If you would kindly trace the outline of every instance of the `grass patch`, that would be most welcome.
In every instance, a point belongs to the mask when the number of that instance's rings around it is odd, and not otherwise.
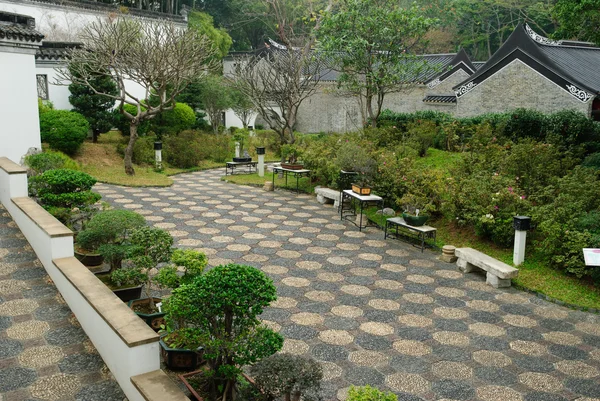
[[[273,182],[273,173],[266,171],[264,177],[259,177],[257,173],[249,174],[240,174],[230,175],[220,178],[224,181],[241,185],[258,186],[262,187],[266,181]],[[295,191],[296,189],[296,178],[290,175],[287,180],[287,186],[285,178],[281,178],[275,175],[274,185],[277,190],[282,188]],[[298,184],[299,191],[310,194],[314,193],[314,189],[317,184],[312,182],[310,177],[300,177]]]
[[[441,170],[447,177],[450,173],[450,169],[463,159],[463,154],[456,152],[449,152],[433,148],[429,148],[425,157],[415,158],[415,166],[419,168]]]
[[[146,166],[134,165],[135,172],[135,176],[128,176],[125,172],[123,158],[116,150],[116,145],[124,140],[119,131],[111,131],[99,136],[98,143],[85,142],[82,146],[78,154],[74,159],[81,165],[82,170],[95,178],[100,182],[111,184],[135,187],[158,186],[169,186],[173,184],[173,180],[169,176],[183,173],[223,167],[224,169],[224,163],[219,163],[209,160],[202,161],[200,165],[196,167],[188,169],[184,169],[171,167],[166,167],[164,171],[160,172],[155,171],[152,166]]]

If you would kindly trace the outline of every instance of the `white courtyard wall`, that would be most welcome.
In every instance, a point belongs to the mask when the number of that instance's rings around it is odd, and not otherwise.
[[[0,45],[0,123],[0,157],[5,156],[16,163],[20,163],[21,159],[31,147],[41,149],[37,101],[37,94],[35,62],[34,56],[35,50]]]
[[[115,15],[115,12],[71,7],[65,5],[44,3],[30,0],[0,0],[0,11],[15,13],[30,16],[35,18],[37,30],[45,35],[45,40],[54,41],[71,41],[75,42],[79,41],[79,34],[82,28],[91,22],[95,21],[99,18],[107,17],[110,14]],[[186,27],[187,23],[177,22],[182,27]]]

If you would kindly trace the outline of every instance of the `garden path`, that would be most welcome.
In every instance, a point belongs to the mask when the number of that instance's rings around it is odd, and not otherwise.
[[[0,204],[0,401],[25,401],[48,400],[123,401],[125,396],[70,310],[58,292],[30,246],[4,207]]]
[[[432,251],[422,253],[409,245],[393,240],[383,240],[383,232],[371,228],[361,233],[352,225],[341,222],[333,207],[318,204],[312,196],[293,194],[285,191],[265,192],[259,188],[238,186],[220,181],[223,170],[214,170],[175,176],[172,188],[128,188],[102,184],[95,188],[113,205],[142,213],[152,225],[169,230],[179,246],[202,250],[209,256],[209,266],[231,262],[248,264],[260,268],[275,281],[279,298],[262,316],[264,322],[285,336],[284,352],[314,356],[324,367],[326,399],[344,399],[349,385],[369,385],[396,392],[401,400],[424,400],[547,401],[600,399],[600,316],[567,309],[514,289],[495,289],[485,284],[484,276],[475,274],[463,276],[454,265],[440,262]]]

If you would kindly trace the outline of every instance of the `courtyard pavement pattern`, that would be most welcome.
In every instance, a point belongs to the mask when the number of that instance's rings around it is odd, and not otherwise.
[[[399,394],[399,400],[426,400],[547,401],[600,399],[600,316],[571,310],[514,289],[495,289],[485,284],[484,276],[476,274],[462,275],[454,265],[437,260],[438,253],[418,250],[398,240],[383,240],[383,232],[374,228],[361,232],[349,222],[342,222],[333,206],[318,204],[313,196],[295,194],[285,191],[266,192],[259,188],[239,186],[221,181],[222,169],[175,176],[172,188],[128,188],[102,184],[94,188],[116,207],[130,209],[143,214],[151,225],[171,231],[177,246],[201,250],[207,254],[211,266],[233,262],[256,266],[275,281],[279,299],[261,315],[264,322],[285,337],[283,352],[311,356],[321,362],[324,370],[325,399],[344,399],[350,385],[370,385]]]
[[[4,207],[0,204],[0,401],[72,400],[91,401],[121,401],[126,397],[106,367],[103,361],[58,292],[30,246]]]

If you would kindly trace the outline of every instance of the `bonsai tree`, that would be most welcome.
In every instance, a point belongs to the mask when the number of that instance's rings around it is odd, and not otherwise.
[[[295,164],[301,156],[301,152],[299,148],[298,147],[294,145],[286,144],[281,147],[281,156],[282,162],[286,161],[291,164]]]
[[[133,232],[130,238],[130,246],[128,254],[128,258],[131,263],[132,267],[126,270],[132,270],[137,272],[137,277],[144,278],[144,290],[151,309],[155,308],[154,300],[151,296],[151,269],[157,269],[159,264],[167,262],[171,259],[172,252],[173,238],[169,232],[165,230],[143,226]]]
[[[262,360],[251,367],[250,372],[254,379],[257,386],[265,393],[268,400],[273,400],[282,398],[286,401],[300,401],[300,399],[307,401],[320,399],[319,391],[323,374],[320,364],[311,358],[288,354],[276,354]]]
[[[172,329],[177,328],[176,332],[169,335],[165,340],[169,344],[171,335],[178,340],[179,346],[184,345],[189,349],[195,349],[201,345],[204,349],[204,357],[212,371],[208,374],[210,399],[232,400],[236,391],[236,380],[244,365],[251,364],[280,350],[283,344],[283,337],[260,323],[258,317],[269,304],[276,299],[276,289],[271,279],[258,269],[243,265],[230,264],[218,266],[194,279],[191,283],[182,285],[173,291],[165,306],[167,328]]]
[[[368,150],[353,142],[345,142],[340,147],[336,156],[336,163],[341,170],[348,172],[352,172],[356,173],[352,181],[362,186],[369,186],[371,183],[377,170],[377,163],[369,154]]]
[[[157,283],[160,287],[174,289],[184,284],[190,284],[197,276],[201,275],[208,262],[206,255],[204,253],[192,250],[175,249],[172,254],[171,259],[172,264],[161,268],[156,276],[153,277],[153,281]],[[180,268],[184,271],[181,273]]]
[[[31,178],[29,182],[29,195],[37,198],[39,202],[46,210],[71,229],[79,229],[86,223],[97,210],[92,206],[100,200],[101,196],[90,189],[97,182],[93,177],[80,171],[65,169],[53,169]]]
[[[130,248],[129,237],[135,229],[138,229],[146,224],[143,216],[131,210],[110,210],[102,211],[91,218],[83,231],[78,234],[76,242],[78,246],[86,250],[91,251],[97,250],[110,264],[110,273],[122,267],[122,260],[128,255]]]

